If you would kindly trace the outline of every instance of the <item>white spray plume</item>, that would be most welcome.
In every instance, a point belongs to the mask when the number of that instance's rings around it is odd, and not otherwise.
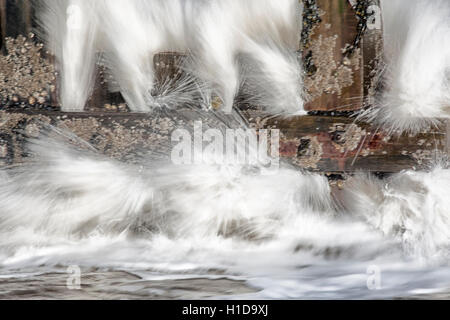
[[[251,93],[257,98],[254,103],[261,103],[261,97],[271,96],[262,106],[273,107],[276,112],[298,112],[303,110],[302,95],[301,67],[298,60],[292,57],[298,46],[301,23],[300,13],[301,7],[297,0],[250,0],[246,1],[232,0],[175,0],[171,1],[153,0],[100,0],[96,1],[80,0],[44,1],[44,9],[40,20],[47,33],[50,44],[61,66],[62,87],[60,92],[63,110],[82,110],[92,88],[96,53],[102,53],[103,59],[132,111],[148,111],[159,105],[151,94],[154,83],[153,55],[165,51],[182,51],[192,55],[196,64],[187,68],[211,87],[222,101],[224,110],[229,113],[239,90],[241,77],[238,59],[239,54],[245,54],[259,65],[258,79],[254,79],[259,85],[252,86],[262,91]]]
[[[304,94],[301,90],[302,76],[302,71],[297,54],[293,51],[282,48],[272,43],[262,46],[256,43],[251,44],[249,41],[249,49],[243,56],[241,67],[242,74],[241,85],[241,90],[245,102],[277,114],[301,115],[306,113],[303,108]]]
[[[95,16],[88,1],[78,0],[52,0],[40,2],[40,11],[39,22],[43,27],[49,48],[54,54],[57,60],[61,76],[60,87],[60,101],[65,111],[82,111],[93,89],[96,58],[96,45],[98,34],[98,21]]]
[[[240,276],[253,286],[263,289],[256,297],[287,298],[322,297],[369,297],[378,293],[385,297],[397,297],[413,289],[443,286],[448,282],[448,256],[450,219],[447,213],[450,171],[438,168],[431,172],[410,172],[400,174],[385,182],[358,177],[347,185],[343,200],[348,209],[338,216],[331,201],[329,184],[324,177],[283,168],[273,175],[263,175],[239,166],[209,165],[178,166],[150,161],[143,167],[113,161],[90,151],[78,151],[53,139],[45,138],[31,142],[35,162],[0,172],[0,267],[2,271],[38,267],[38,272],[56,265],[79,265],[84,267],[109,268],[175,277],[209,277],[221,269],[220,277],[227,275]],[[379,266],[383,273],[383,290],[367,290],[367,265]],[[401,244],[409,255],[405,260]]]
[[[137,214],[151,197],[151,190],[141,182],[138,172],[133,172],[116,163],[87,154],[71,151],[69,147],[55,140],[51,140],[51,147],[46,139],[33,145],[32,150],[40,155],[47,154],[39,158],[38,162],[26,168],[19,168],[13,172],[9,172],[9,179],[0,181],[0,189],[4,192],[1,198],[0,221],[0,227],[4,232],[8,225],[16,228],[28,228],[30,234],[37,233],[65,238],[76,237],[89,234],[93,231],[107,232],[112,231],[121,232],[127,228],[123,221],[126,216],[131,221],[137,217],[132,214]],[[19,230],[16,235],[20,236]]]
[[[156,163],[150,162],[143,166],[138,166],[116,162],[90,151],[77,151],[58,140],[49,137],[31,141],[30,146],[35,158],[33,162],[18,168],[3,172],[0,182],[0,236],[6,236],[11,230],[18,238],[32,234],[40,234],[51,238],[68,239],[77,239],[99,234],[113,236],[123,233],[131,234],[137,230],[141,236],[161,233],[173,237],[236,237],[248,239],[262,239],[276,236],[276,229],[285,225],[300,215],[323,211],[325,217],[333,213],[328,182],[320,175],[303,174],[292,169],[281,169],[270,176],[247,170],[241,165],[198,165],[180,166],[169,163]],[[22,232],[20,228],[26,228],[28,232]]]
[[[383,86],[384,91],[379,97],[374,109],[370,113],[369,118],[388,129],[414,133],[426,128],[437,122],[436,118],[443,117],[450,117],[450,2],[443,0],[386,0],[381,2],[384,22],[384,40],[386,64],[383,74],[384,81]]]
[[[194,21],[193,40],[192,50],[197,58],[197,67],[200,77],[213,85],[224,104],[224,110],[230,111],[235,97],[241,84],[239,80],[241,68],[238,59],[239,54],[245,55],[244,65],[248,59],[252,65],[253,71],[250,76],[244,74],[255,90],[252,94],[252,103],[277,111],[297,112],[303,110],[302,91],[301,66],[294,54],[298,46],[301,16],[301,8],[297,1],[274,1],[270,0],[256,1],[241,1],[237,0],[225,1],[210,1],[206,7],[203,2],[198,2],[189,21]],[[263,101],[262,96],[270,98]]]
[[[384,235],[398,238],[402,243],[406,254],[412,257],[421,259],[425,262],[431,263],[434,259],[438,261],[447,259],[450,246],[450,215],[448,209],[450,205],[450,170],[441,166],[438,166],[429,172],[405,171],[383,180],[361,174],[350,179],[346,186],[346,193],[343,199],[346,210],[365,221],[374,228],[381,231]]]

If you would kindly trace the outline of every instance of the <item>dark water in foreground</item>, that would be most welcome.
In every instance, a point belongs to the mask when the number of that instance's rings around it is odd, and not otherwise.
[[[161,280],[147,280],[134,273],[120,270],[107,270],[89,269],[82,272],[80,288],[68,288],[67,281],[70,275],[61,268],[57,268],[52,272],[37,274],[20,274],[8,276],[0,276],[0,300],[124,300],[157,300],[180,299],[184,300],[211,299],[252,299],[252,295],[258,292],[258,288],[252,288],[244,280],[232,279],[219,274],[210,274],[208,279],[193,275],[177,275],[178,278],[167,279],[167,275],[161,275]],[[424,290],[421,294],[389,298],[393,299],[414,299],[427,300],[431,299],[446,300],[450,299],[450,290],[438,292]]]
[[[25,275],[18,277],[0,278],[0,299],[80,299],[84,300],[111,299],[205,299],[217,297],[227,298],[227,296],[245,294],[255,292],[255,290],[246,285],[245,281],[223,278],[219,275],[213,279],[201,278],[194,278],[166,280],[144,280],[136,274],[124,271],[105,270],[101,271],[92,269],[82,274],[80,289],[68,289],[67,284],[68,274],[63,272],[44,273],[39,275]]]

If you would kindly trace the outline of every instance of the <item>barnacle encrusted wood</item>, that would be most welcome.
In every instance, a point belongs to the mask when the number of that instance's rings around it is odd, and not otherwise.
[[[349,111],[361,109],[373,93],[373,87],[377,84],[373,80],[376,76],[376,68],[378,60],[382,53],[382,29],[379,0],[304,0],[303,27],[300,49],[302,54],[305,77],[304,82],[308,96],[308,102],[304,108],[309,111]]]
[[[441,157],[447,153],[449,144],[447,139],[446,128],[437,128],[431,132],[424,132],[414,136],[405,134],[398,136],[385,133],[365,123],[360,123],[346,117],[304,116],[288,118],[260,118],[250,115],[249,120],[253,127],[280,129],[280,155],[286,160],[296,166],[312,171],[334,173],[353,172],[359,170],[378,172],[396,172],[410,168],[426,168],[430,161]],[[141,156],[169,155],[171,146],[170,136],[174,129],[193,127],[193,121],[200,120],[212,127],[218,127],[220,123],[214,123],[214,117],[198,118],[201,114],[195,114],[190,109],[180,110],[175,113],[158,112],[150,114],[122,113],[67,113],[55,111],[25,111],[19,110],[0,111],[0,165],[8,165],[20,163],[27,156],[26,145],[26,138],[38,137],[48,125],[72,132],[104,154],[117,159],[134,162]]]
[[[33,33],[26,37],[21,35],[16,38],[5,37],[4,44],[6,51],[6,55],[0,55],[0,101],[5,104],[12,103],[26,102],[30,105],[41,104],[39,105],[50,104],[51,100],[55,100],[56,84],[56,77],[54,65],[45,55],[42,44],[35,41]]]
[[[267,128],[277,128],[281,129],[280,155],[295,165],[312,171],[336,173],[351,172],[362,170],[366,171],[391,173],[413,168],[417,169],[426,168],[432,161],[444,157],[448,151],[448,133],[445,125],[416,135],[388,133],[363,122],[356,122],[353,118],[343,117],[315,116],[299,116],[288,118],[280,118],[254,119],[250,117],[251,121]]]
[[[54,129],[72,133],[81,139],[89,143],[101,153],[116,159],[124,161],[136,161],[141,156],[146,156],[170,154],[170,133],[178,126],[183,125],[183,120],[174,118],[163,114],[154,114],[148,116],[125,113],[95,113],[91,112],[75,113],[67,113],[56,111],[27,111],[17,110],[0,111],[0,166],[10,165],[21,163],[27,155],[26,141],[30,138],[37,138],[43,133],[48,134],[49,125]]]
[[[24,37],[19,34],[30,31],[22,17],[16,21],[19,26],[13,27],[6,18],[7,14],[19,10],[27,1],[10,1],[0,0],[0,10],[3,54],[0,58],[0,117],[0,166],[20,163],[27,155],[25,138],[39,136],[48,124],[71,131],[108,156],[127,161],[133,161],[143,154],[167,155],[170,147],[170,134],[173,129],[183,126],[200,114],[188,109],[175,112],[159,110],[153,114],[140,114],[130,113],[120,94],[111,90],[114,86],[104,69],[99,63],[95,87],[84,113],[62,113],[56,104],[57,74],[51,57],[33,36]],[[382,31],[378,0],[301,0],[305,3],[301,48],[305,73],[305,84],[310,95],[310,100],[306,107],[310,110],[335,111],[356,110],[370,103],[377,81],[377,66],[382,53]],[[354,118],[330,116],[310,116],[286,118],[272,117],[250,109],[243,112],[252,127],[281,129],[280,155],[296,166],[318,172],[340,173],[361,170],[380,172],[397,172],[404,169],[425,167],[432,159],[447,153],[450,148],[450,129],[443,126],[415,135],[391,135],[366,123],[355,122]],[[184,72],[179,68],[185,55],[177,53],[163,53],[155,55],[154,62],[156,83],[155,90],[162,84],[173,83]]]
[[[13,108],[8,108],[0,112],[0,166],[19,164],[28,156],[27,145],[28,139],[50,134],[56,134],[56,138],[69,135],[74,137],[74,142],[85,141],[102,154],[123,161],[136,163],[143,159],[170,160],[172,146],[171,133],[177,129],[193,129],[196,121],[201,121],[203,129],[213,128],[221,130],[241,128],[240,114],[231,115],[195,112],[189,108],[184,108],[176,110],[159,109],[151,113],[116,112],[112,113],[100,112],[63,112],[59,111]]]

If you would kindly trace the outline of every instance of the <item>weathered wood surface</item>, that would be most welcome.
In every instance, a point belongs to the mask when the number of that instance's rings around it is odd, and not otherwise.
[[[351,111],[363,108],[371,99],[375,85],[376,69],[378,62],[382,55],[382,35],[381,12],[379,8],[379,0],[303,0],[304,6],[301,48],[305,73],[305,88],[310,98],[304,109],[310,111]]]
[[[0,33],[1,35],[0,48],[2,48],[5,37],[16,37],[21,34],[27,34],[32,31],[35,26],[34,23],[34,15],[35,11],[31,0],[0,0]]]
[[[129,162],[139,162],[143,157],[161,160],[162,159],[169,160],[172,149],[171,133],[177,129],[194,130],[195,121],[201,121],[204,129],[211,128],[222,130],[230,128],[241,128],[244,121],[238,112],[232,115],[222,114],[212,114],[208,112],[197,112],[189,108],[180,109],[175,111],[162,108],[150,113],[110,112],[64,112],[53,110],[44,110],[12,108],[0,109],[0,167],[22,163],[28,155],[27,144],[30,138],[35,138],[49,134],[59,140],[65,136],[72,136],[71,142],[82,142],[86,142],[96,149],[98,153],[119,160]]]
[[[302,35],[301,48],[306,75],[305,84],[312,98],[306,106],[307,110],[336,111],[358,110],[371,102],[377,78],[376,68],[382,54],[382,28],[379,9],[379,0],[302,0],[305,4],[304,29]],[[406,135],[391,136],[365,123],[356,123],[353,118],[340,117],[310,116],[287,118],[272,118],[249,111],[245,112],[251,125],[258,128],[276,128],[281,130],[280,152],[282,157],[296,166],[313,171],[334,173],[353,172],[359,170],[379,172],[397,172],[404,169],[425,167],[433,158],[446,154],[449,148],[448,129],[443,125],[430,131],[413,136]],[[0,165],[9,165],[21,162],[26,155],[26,137],[37,137],[47,124],[71,131],[106,155],[126,161],[133,161],[137,156],[149,153],[167,155],[170,147],[170,132],[179,126],[178,120],[197,117],[193,111],[183,111],[177,120],[174,115],[129,113],[120,94],[116,92],[109,92],[101,66],[99,66],[94,90],[84,113],[63,113],[41,104],[35,105],[29,104],[30,97],[17,97],[17,101],[0,108],[0,139]],[[33,9],[28,0],[0,0],[0,30],[2,37],[26,34],[33,26]],[[174,80],[181,75],[179,66],[185,55],[176,53],[161,53],[154,57],[155,76],[156,80],[155,91],[161,83]],[[47,90],[49,84],[46,78],[41,80],[50,96],[46,103],[56,107],[57,79],[53,80],[56,91]],[[40,63],[39,69],[44,70],[49,61]],[[50,55],[42,58],[51,59]]]
[[[313,116],[302,116],[282,119],[276,118],[258,121],[266,127],[271,128],[279,128],[281,132],[280,150],[281,156],[288,159],[295,165],[314,171],[336,173],[361,171],[384,172],[391,173],[406,169],[414,169],[426,168],[435,159],[446,155],[448,151],[448,134],[445,124],[428,131],[415,135],[401,134],[389,134],[366,123],[358,122],[351,118],[345,117]]]
[[[360,170],[379,172],[396,172],[406,169],[427,167],[433,159],[446,153],[448,148],[447,129],[444,125],[432,131],[413,136],[407,135],[391,136],[364,123],[358,123],[347,117],[303,116],[285,119],[277,118],[260,118],[248,115],[253,127],[280,129],[280,156],[294,165],[311,171],[331,173],[349,173]],[[188,128],[186,119],[195,120],[200,115],[190,110],[185,110],[175,116],[162,113],[152,114],[120,113],[67,113],[52,111],[16,111],[0,111],[0,165],[9,165],[21,162],[26,155],[26,137],[38,137],[47,123],[59,128],[69,130],[98,149],[100,153],[122,160],[133,161],[137,156],[151,153],[170,155],[170,133],[177,128]]]
[[[16,110],[0,111],[0,166],[7,166],[22,163],[28,155],[27,148],[27,141],[31,138],[36,138],[45,133],[55,133],[54,128],[73,134],[82,141],[86,141],[97,149],[99,153],[123,161],[135,161],[141,156],[153,154],[158,155],[170,154],[169,133],[177,126],[176,119],[161,114],[149,116],[144,114],[92,112],[70,113],[56,111]],[[56,139],[62,136],[55,134]]]

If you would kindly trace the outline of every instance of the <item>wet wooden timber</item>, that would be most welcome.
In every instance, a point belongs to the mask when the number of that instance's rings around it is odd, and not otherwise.
[[[314,115],[290,117],[276,117],[251,109],[241,111],[252,127],[280,129],[280,155],[295,166],[316,172],[335,173],[349,173],[361,170],[376,172],[396,172],[406,169],[427,167],[432,160],[448,154],[450,126],[443,124],[413,136],[406,134],[389,134],[381,129],[345,116],[335,116],[333,111],[355,111],[370,105],[377,85],[377,66],[382,55],[382,25],[380,19],[379,0],[301,0],[305,6],[302,37],[299,48],[305,71],[305,85],[310,97],[305,109],[312,111],[323,111],[328,115]],[[22,162],[28,155],[26,148],[27,138],[39,136],[49,124],[61,129],[68,130],[91,144],[100,152],[108,156],[125,161],[131,161],[148,153],[169,154],[171,132],[180,126],[179,120],[195,120],[197,116],[192,110],[180,110],[177,115],[161,112],[146,114],[126,112],[126,108],[105,109],[105,105],[120,105],[124,103],[120,93],[108,92],[103,73],[99,65],[95,88],[86,108],[86,112],[72,113],[58,111],[57,91],[52,94],[47,104],[57,108],[28,106],[25,110],[22,104],[0,105],[0,165],[11,165]],[[20,34],[26,34],[33,26],[33,7],[25,0],[0,0],[0,25],[2,37],[2,50],[5,36],[16,37]],[[167,78],[179,75],[179,63],[184,55],[176,53],[162,53],[155,56],[154,62],[157,83],[163,83]],[[18,97],[23,102],[29,97]]]
[[[32,1],[26,0],[0,0],[0,33],[1,37],[0,42],[0,48],[4,47],[3,46],[3,41],[7,36],[12,37],[16,37],[21,34],[27,34],[33,30],[36,26],[33,19],[35,12]]]
[[[303,0],[304,7],[303,18],[303,28],[300,47],[305,73],[304,85],[309,97],[304,109],[310,111],[314,110],[329,111],[333,110],[344,111],[357,110],[370,103],[373,98],[376,74],[374,74],[382,55],[382,24],[380,4],[379,0]]]
[[[392,133],[387,133],[381,129],[364,122],[357,121],[353,118],[347,117],[325,116],[298,116],[289,118],[277,117],[258,118],[258,123],[267,128],[280,128],[280,155],[295,165],[313,171],[335,173],[349,173],[362,170],[371,172],[392,173],[407,169],[420,169],[427,168],[431,162],[446,155],[448,151],[448,127],[444,121],[439,125],[416,135]]]
[[[287,118],[262,118],[247,113],[248,119],[255,127],[280,129],[280,156],[295,166],[317,172],[336,173],[349,173],[362,170],[376,172],[395,172],[412,168],[426,168],[430,161],[445,154],[449,145],[446,125],[417,135],[389,135],[366,123],[357,122],[347,117],[311,116],[302,116]],[[103,154],[122,160],[132,160],[135,155],[143,155],[151,151],[170,155],[170,132],[181,126],[173,115],[158,114],[89,112],[75,113],[52,111],[33,111],[11,110],[0,112],[0,164],[9,165],[20,162],[26,157],[26,137],[39,137],[43,129],[49,124],[61,129],[69,130],[92,145]],[[184,119],[193,110],[180,110],[177,119]]]

